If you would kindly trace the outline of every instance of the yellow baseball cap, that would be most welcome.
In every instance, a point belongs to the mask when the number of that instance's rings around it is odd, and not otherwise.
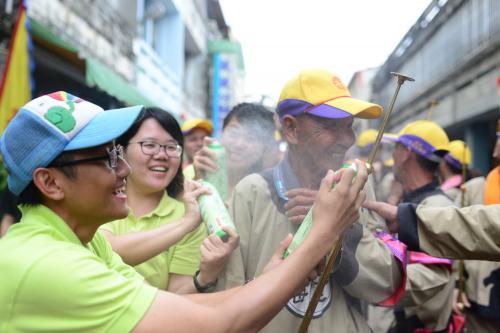
[[[281,92],[277,107],[277,111],[281,119],[285,114],[294,116],[304,113],[308,113],[319,117],[328,118],[343,118],[355,116],[355,117],[371,119],[380,117],[383,108],[379,105],[356,99],[352,97],[348,89],[337,76],[325,70],[317,69],[303,71],[297,76],[289,81],[284,87]]]
[[[361,134],[357,137],[356,144],[359,148],[364,148],[374,143],[378,134],[378,131],[374,129],[369,129],[359,133]]]
[[[383,165],[386,167],[392,167],[394,165],[394,161],[391,157],[390,159],[387,159],[383,161]]]
[[[461,169],[463,164],[469,165],[471,162],[471,151],[465,142],[461,140],[452,140],[449,144],[448,148],[450,152],[443,158],[450,164],[457,169]]]
[[[183,135],[188,135],[193,129],[198,128],[204,129],[210,135],[212,135],[213,129],[212,123],[205,119],[195,118],[186,121],[183,123],[181,128]]]
[[[443,156],[448,152],[449,146],[449,140],[445,131],[436,123],[428,120],[419,120],[407,124],[397,135],[385,134],[384,138],[388,140],[399,142],[409,148],[414,152],[419,155],[430,160],[437,161],[436,156]]]

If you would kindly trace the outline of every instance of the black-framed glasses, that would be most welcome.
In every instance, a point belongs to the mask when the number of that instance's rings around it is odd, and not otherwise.
[[[172,158],[178,158],[182,155],[183,149],[179,144],[171,143],[164,145],[158,143],[153,141],[141,141],[137,142],[129,142],[129,144],[139,144],[143,153],[143,154],[151,156],[158,154],[163,147],[166,155]]]
[[[120,145],[113,145],[113,147],[106,148],[107,155],[105,155],[88,158],[56,163],[52,163],[49,167],[56,167],[56,168],[60,167],[71,166],[80,164],[89,163],[100,161],[106,161],[106,166],[111,170],[116,171],[119,165],[119,162],[122,161],[127,165],[128,165],[124,158],[124,148]]]

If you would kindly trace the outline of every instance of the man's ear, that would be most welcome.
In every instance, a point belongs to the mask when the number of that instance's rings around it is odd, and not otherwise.
[[[404,163],[412,157],[412,155],[416,155],[417,154],[413,154],[412,150],[409,148],[405,146],[403,146],[402,149],[401,159]]]
[[[286,140],[289,144],[297,144],[298,140],[298,127],[297,129],[298,124],[297,119],[294,117],[289,115],[285,115],[282,120],[282,128],[283,134]]]
[[[54,169],[50,168],[38,168],[33,171],[33,181],[35,185],[43,195],[53,200],[62,200],[64,197],[64,191],[62,186],[62,173]]]

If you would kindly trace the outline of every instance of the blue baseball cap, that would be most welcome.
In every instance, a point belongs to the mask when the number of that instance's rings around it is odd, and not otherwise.
[[[134,123],[144,106],[136,106],[105,111],[101,107],[65,92],[61,91],[42,96],[32,100],[22,107],[6,128],[0,140],[0,149],[8,174],[8,186],[12,193],[19,196],[32,180],[32,173],[36,168],[48,166],[51,162],[63,152],[94,147],[107,143],[123,134]]]

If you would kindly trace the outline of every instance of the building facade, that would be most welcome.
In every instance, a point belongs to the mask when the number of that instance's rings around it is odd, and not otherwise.
[[[373,100],[382,105],[387,106],[397,84],[389,72],[399,72],[415,78],[415,82],[405,84],[401,89],[392,118],[389,123],[389,131],[397,131],[410,121],[421,119],[433,120],[445,128],[451,139],[465,139],[473,151],[473,167],[480,169],[484,173],[491,168],[491,154],[495,139],[496,122],[500,114],[500,98],[497,92],[497,80],[500,74],[500,2],[495,0],[434,0],[404,37],[377,73],[373,82]]]
[[[92,101],[106,108],[137,104],[161,107],[182,118],[211,116],[212,76],[212,58],[208,46],[212,40],[229,40],[229,32],[217,0],[114,0],[106,1],[84,0],[74,1],[52,0],[27,0],[34,49],[32,55],[35,61],[34,79],[35,83],[34,96],[57,90],[65,90]],[[21,2],[14,0],[14,9]],[[10,16],[5,11],[1,14]],[[15,18],[15,11],[10,15]]]

